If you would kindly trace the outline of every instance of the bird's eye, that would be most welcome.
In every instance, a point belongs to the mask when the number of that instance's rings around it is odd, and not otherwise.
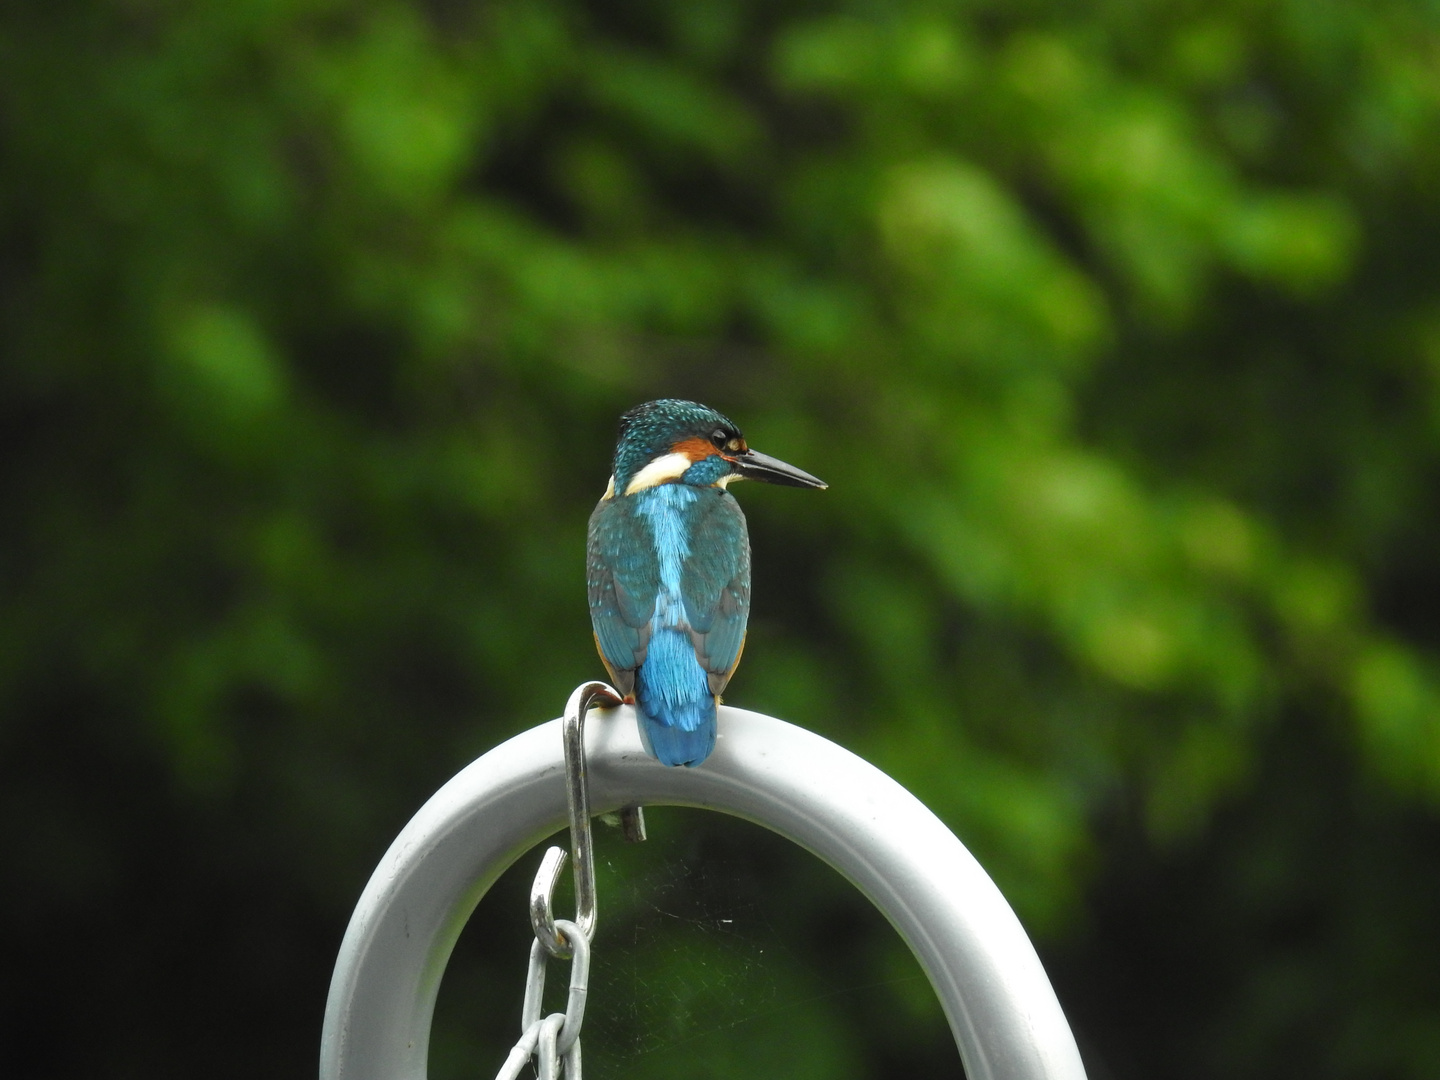
[[[711,440],[717,448],[724,449],[728,441],[732,441],[728,433],[722,429],[716,429],[711,436]]]

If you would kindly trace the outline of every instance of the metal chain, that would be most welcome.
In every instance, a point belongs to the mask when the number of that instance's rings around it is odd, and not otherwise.
[[[521,1036],[498,1073],[497,1080],[515,1080],[533,1056],[537,1062],[539,1080],[557,1080],[561,1061],[567,1080],[581,1080],[580,1032],[583,1022],[588,986],[591,939],[598,919],[589,802],[583,739],[584,719],[593,703],[611,707],[621,702],[618,694],[605,683],[591,682],[578,687],[568,702],[564,722],[564,747],[577,905],[576,921],[553,918],[553,894],[566,860],[566,852],[557,846],[547,849],[531,889],[530,912],[535,938],[531,946],[521,1022]],[[565,1012],[541,1016],[546,967],[550,956],[571,961],[571,975]],[[644,824],[638,808],[625,808],[633,828],[638,828],[638,839],[644,839]]]
[[[581,1080],[581,1053],[579,1036],[583,1021],[587,995],[590,954],[589,942],[576,924],[567,920],[556,920],[555,924],[570,949],[571,976],[565,1012],[540,1016],[549,952],[538,938],[531,945],[521,1024],[522,1036],[510,1053],[497,1076],[497,1080],[516,1080],[532,1056],[538,1059],[539,1080],[557,1080],[559,1062],[563,1060],[566,1080]]]

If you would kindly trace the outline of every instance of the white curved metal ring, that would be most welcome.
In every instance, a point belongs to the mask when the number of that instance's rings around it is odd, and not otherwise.
[[[1083,1080],[1084,1072],[1074,1039],[1034,948],[998,889],[956,837],[908,791],[864,760],[816,734],[761,714],[721,707],[718,747],[702,767],[667,769],[644,753],[630,706],[593,717],[587,748],[591,812],[604,813],[628,804],[695,806],[730,813],[766,826],[810,850],[843,874],[881,909],[916,954],[940,998],[971,1080]],[[569,820],[559,719],[518,735],[468,766],[430,799],[397,838],[372,876],[351,919],[332,980],[322,1037],[321,1080],[424,1080],[432,1015],[444,967],[469,914],[505,868]]]

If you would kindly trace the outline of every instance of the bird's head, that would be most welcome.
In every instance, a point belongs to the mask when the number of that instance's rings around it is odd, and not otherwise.
[[[638,405],[621,416],[610,487],[605,496],[630,495],[658,484],[681,481],[703,487],[724,486],[735,479],[751,478],[782,485],[825,489],[826,483],[781,461],[750,449],[737,425],[716,410],[694,402],[666,398]]]

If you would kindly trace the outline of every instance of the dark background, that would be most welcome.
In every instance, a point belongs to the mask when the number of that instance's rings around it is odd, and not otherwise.
[[[0,13],[0,1005],[8,1074],[33,1078],[312,1076],[328,975],[351,907],[388,842],[433,789],[489,746],[558,713],[573,686],[598,674],[583,597],[584,521],[606,482],[617,414],[651,396],[694,396],[733,416],[757,447],[827,479],[824,494],[743,485],[757,566],[749,650],[728,700],[814,728],[878,763],[931,805],[983,860],[1039,944],[1096,1079],[1440,1075],[1440,565],[1434,541],[1440,508],[1440,11],[1424,2],[960,2],[141,0],[46,5],[3,0]],[[943,1019],[893,933],[829,870],[763,831],[703,814],[655,809],[643,848],[600,836],[603,894],[586,1064],[595,1077],[954,1075]],[[432,1075],[492,1076],[516,1031],[524,966],[526,861],[480,907],[442,992]]]

